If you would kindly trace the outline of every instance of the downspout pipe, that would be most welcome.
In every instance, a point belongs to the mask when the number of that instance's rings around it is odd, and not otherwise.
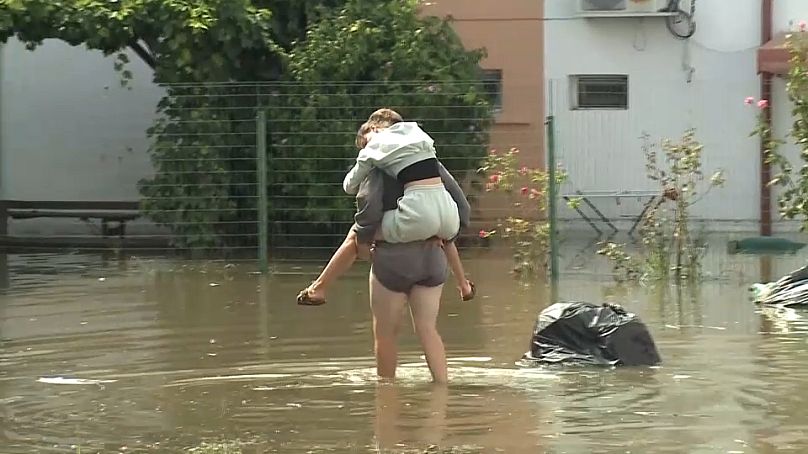
[[[771,167],[766,161],[766,144],[761,137],[760,150],[760,235],[765,237],[772,236],[772,216],[771,209],[772,202],[770,182],[772,178]],[[762,0],[761,29],[761,46],[771,41],[773,33],[773,0]],[[772,85],[773,75],[769,72],[762,72],[760,75],[760,89],[761,99],[769,100],[769,108],[763,110],[763,113],[769,125],[772,125],[772,110],[774,107],[772,101]]]

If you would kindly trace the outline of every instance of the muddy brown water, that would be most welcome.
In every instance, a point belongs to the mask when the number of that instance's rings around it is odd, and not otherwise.
[[[396,385],[380,384],[374,379],[366,268],[357,268],[333,289],[328,306],[305,309],[294,304],[294,295],[310,278],[317,265],[285,263],[272,277],[256,276],[249,264],[234,265],[168,262],[154,259],[104,260],[95,255],[12,255],[5,258],[0,301],[0,452],[182,452],[206,442],[241,441],[245,452],[453,452],[560,453],[759,453],[808,452],[808,313],[759,309],[748,302],[745,285],[804,263],[806,254],[768,258],[725,255],[719,244],[706,260],[712,276],[697,289],[681,291],[669,286],[619,287],[605,275],[609,266],[574,247],[568,247],[560,289],[561,298],[619,302],[640,315],[652,330],[665,363],[660,368],[615,370],[525,370],[514,365],[528,345],[536,315],[548,302],[544,286],[518,282],[509,273],[509,259],[500,255],[465,256],[481,295],[472,303],[460,303],[453,290],[445,292],[440,324],[450,359],[451,385],[447,388],[431,386],[411,329],[403,335],[400,376]]]

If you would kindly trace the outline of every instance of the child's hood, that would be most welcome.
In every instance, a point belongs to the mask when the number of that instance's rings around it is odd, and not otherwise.
[[[380,149],[384,149],[387,153],[411,144],[427,142],[431,147],[435,142],[426,132],[422,130],[416,122],[399,122],[374,134],[368,146]]]

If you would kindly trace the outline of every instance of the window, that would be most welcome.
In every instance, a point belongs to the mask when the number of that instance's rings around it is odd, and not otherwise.
[[[571,109],[576,110],[590,109],[619,110],[628,110],[628,75],[575,75],[570,77],[570,83],[572,99]]]
[[[495,113],[498,113],[502,111],[503,98],[502,87],[502,70],[496,69],[483,69],[481,78],[482,76],[484,94],[490,103]]]

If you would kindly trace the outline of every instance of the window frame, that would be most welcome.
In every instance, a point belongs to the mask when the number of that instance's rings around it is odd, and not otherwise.
[[[480,78],[482,82],[486,97],[491,96],[493,97],[491,108],[495,114],[501,114],[504,110],[504,93],[503,70],[498,68],[482,68],[480,72]],[[490,84],[496,84],[496,92],[494,93],[488,91]]]
[[[570,86],[570,110],[585,111],[593,110],[618,111],[624,111],[630,109],[630,77],[626,74],[575,74],[569,76]],[[616,95],[621,94],[624,98],[623,103],[617,103],[598,105],[589,103],[585,105],[581,105],[582,82],[597,85],[607,86],[611,83],[614,87],[623,87],[623,93],[615,92],[605,94],[612,95]]]

